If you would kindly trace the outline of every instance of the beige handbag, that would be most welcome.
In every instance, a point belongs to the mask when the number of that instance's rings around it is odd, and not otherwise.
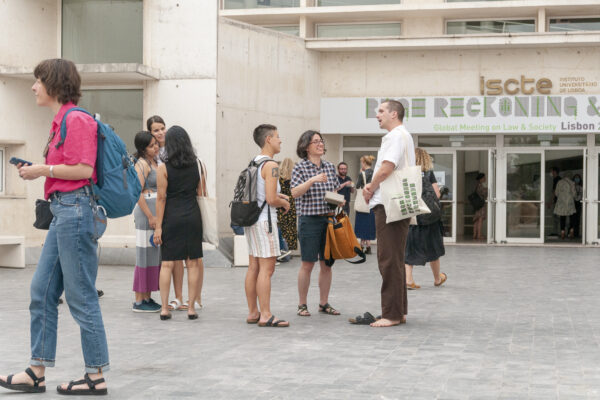
[[[203,241],[217,246],[219,245],[219,239],[217,221],[216,199],[208,196],[207,188],[206,169],[202,161],[198,159],[198,163],[202,182],[203,191],[201,196],[197,196],[197,200],[201,213],[203,233]]]
[[[354,210],[357,212],[365,213],[369,213],[370,209],[369,205],[365,202],[363,195],[363,189],[362,188],[356,190],[356,196],[354,202]],[[366,176],[364,172],[365,171],[361,171],[361,174],[363,178],[364,185],[368,184],[367,183],[366,180]]]
[[[386,223],[389,223],[409,218],[416,224],[416,215],[431,213],[430,210],[422,199],[422,174],[420,166],[408,166],[408,149],[406,149],[404,157],[405,159],[405,164],[403,168],[397,169],[384,181],[380,185],[382,202],[386,212]]]

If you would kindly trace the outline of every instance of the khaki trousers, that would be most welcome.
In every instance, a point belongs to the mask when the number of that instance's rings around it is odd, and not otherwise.
[[[406,243],[409,229],[410,219],[407,219],[386,224],[386,214],[383,205],[378,205],[374,208],[376,227],[377,249],[377,256],[379,269],[382,277],[381,296],[382,317],[391,320],[397,321],[402,320],[407,313],[407,297],[405,263],[404,263]]]

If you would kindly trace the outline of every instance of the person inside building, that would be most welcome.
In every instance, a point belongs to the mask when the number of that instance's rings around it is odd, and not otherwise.
[[[188,291],[190,302],[187,310],[188,318],[193,320],[198,318],[194,301],[199,297],[199,291],[203,277],[202,221],[199,207],[196,198],[204,192],[203,188],[206,183],[201,177],[200,167],[188,134],[184,129],[178,126],[172,126],[166,133],[166,161],[158,167],[157,175],[156,226],[153,239],[156,245],[161,245],[161,253],[162,261],[160,275],[160,288],[162,307],[160,314],[161,321],[171,319],[171,314],[168,308],[168,299],[170,290],[172,270],[176,262],[185,260],[188,271]]]
[[[553,213],[552,226],[552,231],[551,236],[557,236],[557,232],[559,224],[560,217],[553,212],[555,207],[557,202],[557,197],[555,194],[557,184],[561,180],[559,167],[554,166],[550,168],[550,172],[552,179],[552,191],[551,200],[548,205],[548,209],[552,211]]]
[[[319,312],[331,315],[340,315],[339,311],[328,303],[332,279],[332,271],[331,267],[326,266],[324,254],[328,221],[328,216],[333,215],[333,211],[325,201],[326,191],[335,192],[338,188],[338,181],[334,164],[322,159],[325,152],[325,142],[319,132],[309,129],[300,136],[297,146],[297,155],[301,160],[295,166],[292,172],[291,188],[293,196],[296,200],[296,206],[299,217],[298,225],[301,256],[301,265],[298,277],[299,303],[297,312],[298,316],[311,316],[307,304],[307,299],[311,275],[314,265],[318,260],[320,265],[319,282],[320,301],[319,306]]]
[[[249,257],[249,264],[245,280],[245,291],[249,310],[246,322],[250,324],[257,324],[262,327],[289,327],[289,322],[275,317],[270,310],[271,286],[271,278],[275,269],[276,257],[280,256],[279,237],[277,222],[277,209],[281,208],[285,214],[290,207],[287,195],[280,193],[281,189],[279,183],[279,166],[273,159],[274,155],[280,152],[281,146],[281,141],[276,127],[269,124],[262,124],[255,128],[253,135],[253,139],[260,149],[260,154],[253,159],[257,164],[265,160],[272,159],[262,163],[257,171],[256,194],[258,204],[268,203],[262,210],[256,222],[252,225],[243,229],[248,243]]]
[[[355,192],[354,185],[351,177],[347,175],[348,171],[348,164],[342,161],[338,164],[337,169],[338,173],[337,175],[338,185],[339,183],[338,193],[344,195],[345,203],[343,207],[344,212],[349,216],[350,208],[349,210],[351,194]]]
[[[483,240],[484,236],[482,232],[482,226],[487,214],[487,209],[485,203],[488,194],[488,190],[485,184],[486,180],[485,174],[480,172],[477,175],[475,179],[477,183],[474,191],[481,200],[481,204],[479,204],[475,207],[475,211],[473,219],[473,239],[478,240]]]
[[[560,227],[560,238],[565,240],[566,234],[567,217],[575,216],[576,210],[575,206],[576,190],[575,183],[570,178],[567,173],[563,178],[558,181],[554,193],[556,197],[556,203],[554,207],[553,213],[559,217]],[[571,225],[569,233],[569,237],[574,237],[574,230]]]
[[[412,225],[409,227],[409,231],[406,248],[405,262],[406,274],[406,285],[408,290],[420,289],[420,286],[415,283],[413,276],[413,265],[424,265],[429,262],[434,279],[434,286],[439,287],[447,280],[447,275],[440,272],[440,259],[445,253],[445,249],[443,241],[443,227],[441,219],[432,223]],[[431,156],[424,150],[420,148],[415,148],[416,164],[420,166],[423,174],[423,192],[426,185],[432,187],[438,199],[440,198],[440,192],[437,181],[433,172],[433,164]]]
[[[156,203],[157,177],[156,173],[158,166],[156,159],[159,149],[158,141],[149,131],[139,131],[134,138],[134,144],[136,148],[135,158],[137,159],[135,168],[142,187],[142,192],[133,213],[136,235],[136,263],[133,282],[133,290],[135,294],[135,300],[132,308],[134,312],[160,312],[161,306],[152,299],[151,292],[159,290],[160,260],[160,248],[153,243],[153,234],[156,227]]]
[[[374,211],[371,209],[369,213],[367,213],[356,211],[355,216],[355,224],[354,228],[356,236],[361,239],[361,247],[365,254],[371,254],[371,244],[370,242],[376,238],[375,219]],[[360,157],[361,168],[361,172],[357,178],[356,189],[362,189],[367,184],[371,182],[373,175],[373,164],[375,157],[371,155],[364,155]]]
[[[575,185],[575,207],[576,211],[574,215],[571,216],[571,229],[569,235],[572,239],[574,237],[576,238],[580,236],[582,213],[583,186],[582,178],[580,174],[575,174],[573,177],[573,181]]]
[[[110,368],[107,340],[95,283],[98,270],[97,248],[99,239],[106,229],[106,216],[102,208],[97,205],[91,190],[90,180],[96,181],[97,133],[97,123],[90,115],[78,111],[70,112],[66,118],[67,135],[62,144],[60,130],[63,119],[68,111],[76,106],[81,96],[81,79],[74,62],[62,59],[51,59],[40,62],[34,69],[35,82],[32,88],[38,106],[48,107],[54,115],[48,140],[44,153],[45,163],[26,166],[18,164],[21,179],[30,180],[45,176],[44,195],[51,203],[50,207],[53,216],[30,287],[31,302],[30,307],[31,356],[30,365],[25,371],[14,375],[0,376],[0,386],[17,391],[34,393],[45,392],[45,369],[55,365],[58,321],[58,301],[63,291],[72,316],[80,327],[81,341],[85,365],[85,378],[58,386],[57,391],[62,394],[107,394],[107,387],[103,374]]]

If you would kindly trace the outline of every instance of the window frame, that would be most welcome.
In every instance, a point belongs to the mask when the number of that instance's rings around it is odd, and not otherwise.
[[[390,4],[388,3],[373,4],[353,5],[343,5],[327,6],[323,6],[319,4],[320,0],[315,0],[314,4],[316,5],[312,6],[316,8],[337,7],[350,7],[371,6],[378,6],[385,5],[383,6],[395,5],[399,5],[404,4],[405,0],[396,0],[399,2]],[[471,0],[474,1],[480,1],[478,0]]]
[[[510,18],[479,18],[457,19],[446,19],[444,25],[444,35],[457,35],[466,36],[479,35],[487,35],[526,34],[533,34],[537,33],[538,23],[537,17],[530,18],[526,17],[512,17]],[[534,24],[534,32],[522,32],[514,33],[508,32],[498,33],[488,32],[474,33],[448,34],[448,22],[457,22],[486,21],[516,21],[523,20],[525,19],[529,19],[533,20]]]
[[[6,183],[6,156],[7,152],[5,146],[0,146],[0,195],[4,195],[6,191],[5,185]]]
[[[594,14],[596,15],[588,16],[580,16],[582,15],[576,16],[547,16],[546,19],[546,32],[551,33],[567,33],[569,32],[564,32],[558,31],[554,32],[550,31],[550,22],[551,20],[560,19],[591,19],[596,18],[600,20],[600,14]],[[572,31],[575,32],[596,32],[600,31],[600,29],[598,30],[590,30]]]
[[[320,23],[314,25],[314,38],[317,39],[331,40],[350,39],[378,38],[400,37],[404,36],[404,25],[403,20],[394,20],[392,21],[387,21],[383,22],[371,21],[349,22],[333,23]],[[338,37],[318,37],[318,26],[340,26],[349,25],[353,26],[360,25],[384,25],[386,24],[400,24],[400,35],[386,36],[360,36]]]

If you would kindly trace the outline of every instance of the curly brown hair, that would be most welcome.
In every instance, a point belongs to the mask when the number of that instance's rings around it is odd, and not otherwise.
[[[71,61],[63,59],[48,59],[41,62],[35,67],[34,72],[35,78],[40,80],[44,86],[48,95],[57,99],[62,105],[71,102],[77,105],[81,95],[80,87],[81,85],[81,78],[76,68],[75,64]]]
[[[431,156],[424,149],[416,147],[415,151],[416,161],[416,165],[422,166],[421,167],[422,172],[428,171],[433,169],[433,161]]]

